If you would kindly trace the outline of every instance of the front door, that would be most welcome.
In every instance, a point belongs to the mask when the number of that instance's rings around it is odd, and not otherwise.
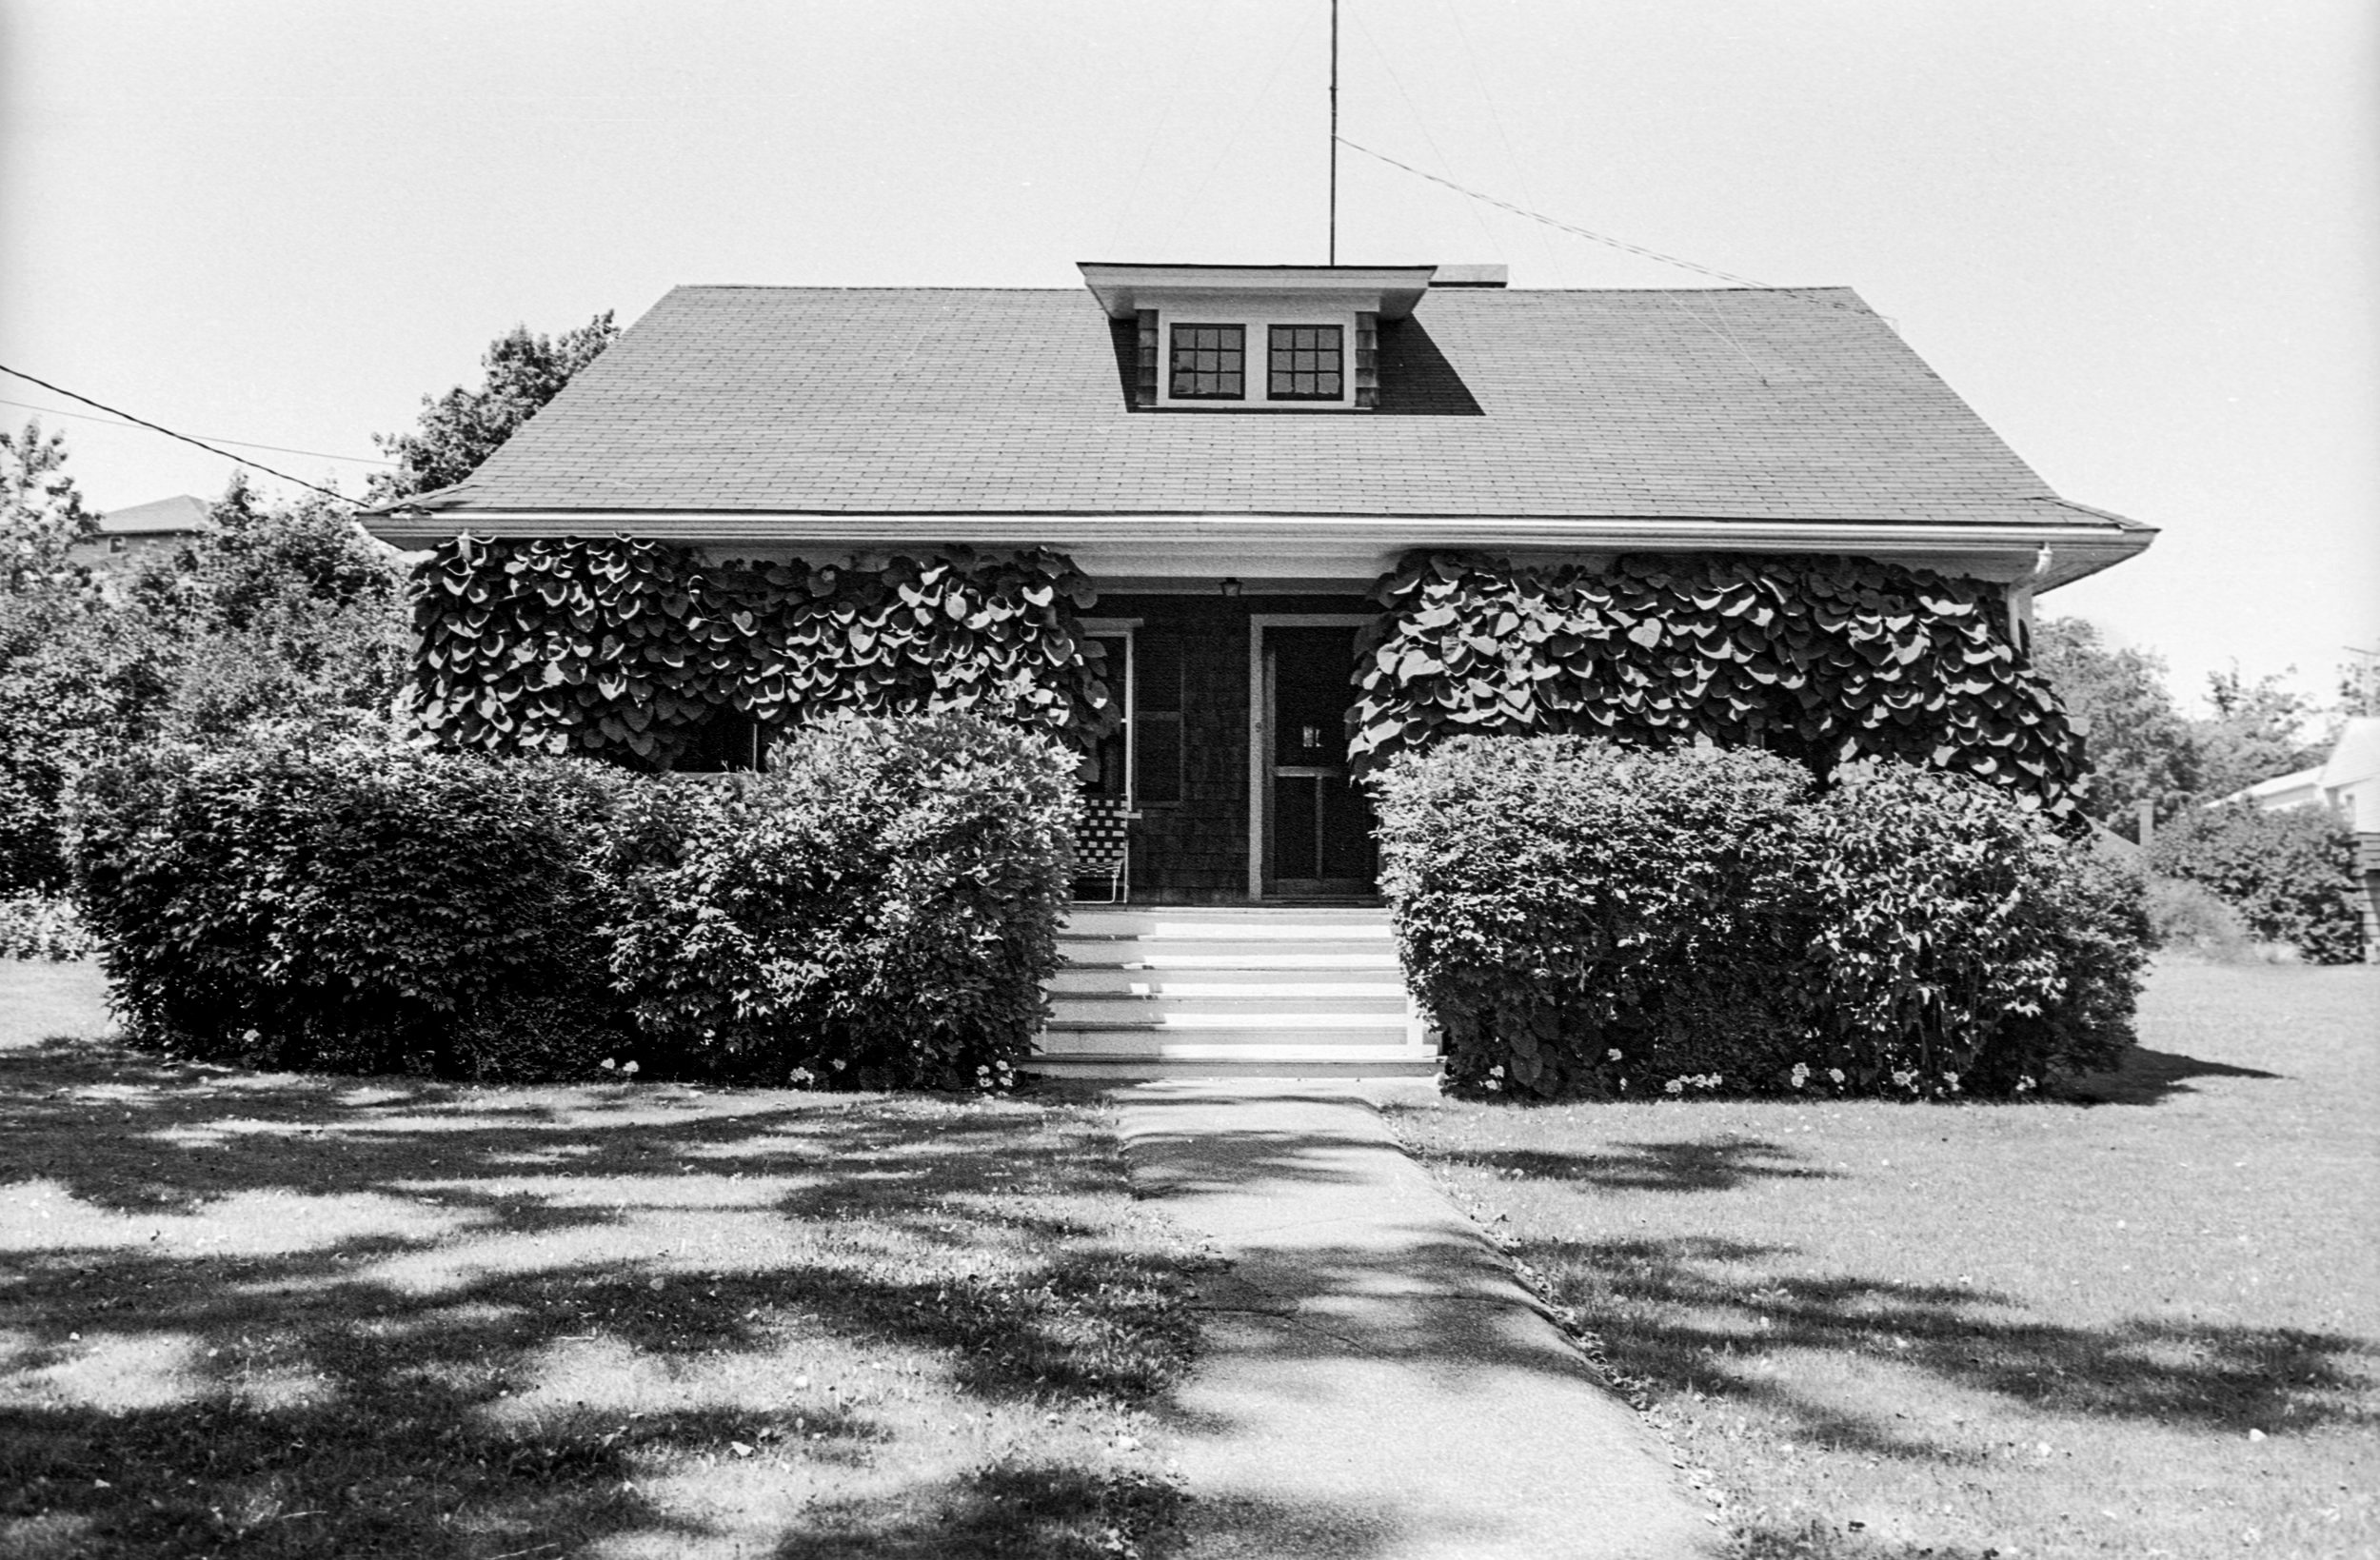
[[[1367,897],[1376,891],[1375,819],[1367,794],[1349,775],[1345,718],[1353,700],[1355,626],[1267,626],[1262,630],[1263,735],[1270,765],[1265,791],[1263,874],[1266,897]]]

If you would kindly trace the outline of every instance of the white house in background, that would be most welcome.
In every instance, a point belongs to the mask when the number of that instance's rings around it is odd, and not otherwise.
[[[2380,832],[2380,717],[2350,718],[2323,763],[2264,780],[2222,800],[2226,801],[2251,800],[2266,811],[2312,806],[2327,806],[2349,828],[2360,833]]]

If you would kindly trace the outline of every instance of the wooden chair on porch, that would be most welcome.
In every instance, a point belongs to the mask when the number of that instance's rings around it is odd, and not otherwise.
[[[1104,878],[1108,886],[1106,903],[1116,904],[1129,901],[1129,824],[1140,815],[1130,810],[1129,800],[1121,797],[1088,796],[1083,798],[1083,817],[1074,836],[1075,872],[1079,889],[1082,880]]]

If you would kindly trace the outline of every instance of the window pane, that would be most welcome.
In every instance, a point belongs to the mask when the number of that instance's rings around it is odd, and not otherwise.
[[[1241,399],[1244,394],[1245,326],[1226,325],[1177,325],[1172,327],[1171,395],[1178,399]]]
[[[1342,398],[1343,353],[1342,327],[1337,326],[1274,326],[1269,330],[1269,395],[1276,400],[1338,400]]]

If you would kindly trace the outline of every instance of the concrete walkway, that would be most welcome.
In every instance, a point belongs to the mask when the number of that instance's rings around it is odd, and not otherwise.
[[[1396,1145],[1374,1110],[1353,1086],[1255,1081],[1146,1084],[1115,1092],[1135,1188],[1182,1225],[1212,1237],[1232,1266],[1201,1285],[1206,1353],[1183,1396],[1192,1560],[1261,1555],[1271,1560],[1645,1559],[1708,1555],[1718,1532],[1681,1487],[1659,1442],[1604,1385],[1515,1280],[1502,1257]]]

